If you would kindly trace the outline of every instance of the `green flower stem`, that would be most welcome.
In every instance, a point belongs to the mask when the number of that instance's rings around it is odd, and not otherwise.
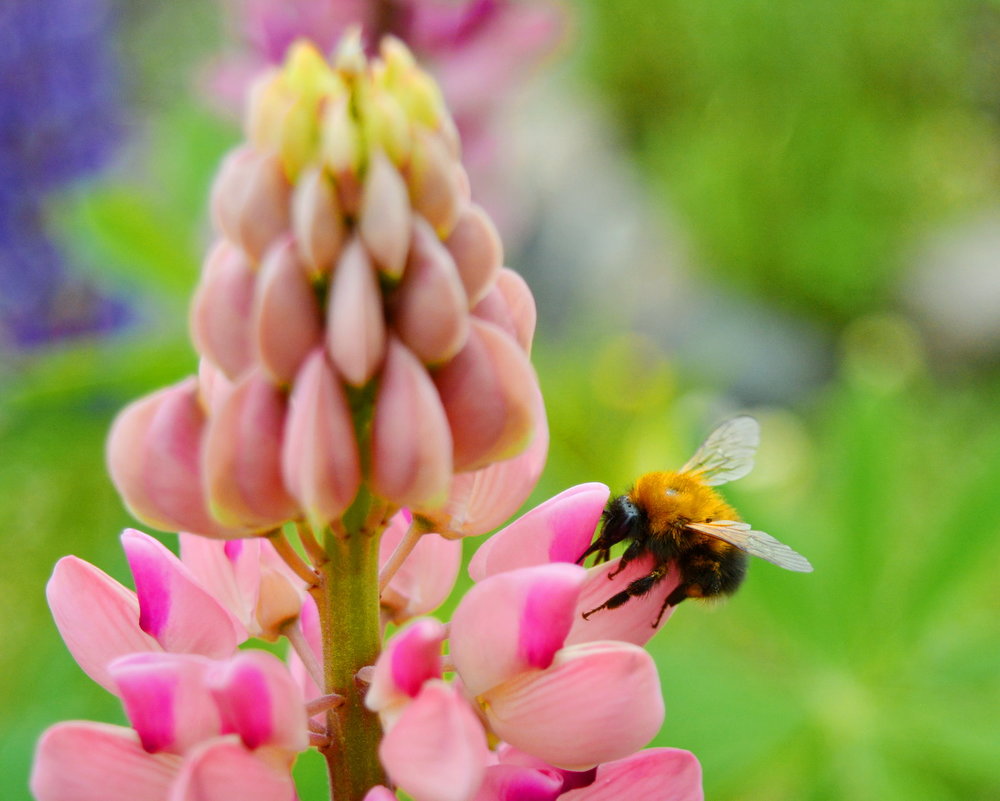
[[[362,688],[355,676],[362,667],[374,664],[380,650],[381,638],[378,578],[378,552],[380,527],[372,532],[360,521],[325,533],[325,549],[329,561],[320,568],[323,576],[320,612],[324,659],[325,693],[343,696],[344,703],[328,712],[327,721],[330,743],[322,752],[327,761],[332,799],[336,801],[361,801],[371,786],[387,783],[377,753],[382,734],[379,718],[364,706]]]

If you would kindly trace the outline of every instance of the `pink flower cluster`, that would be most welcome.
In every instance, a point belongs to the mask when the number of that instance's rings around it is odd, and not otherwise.
[[[212,191],[217,239],[190,309],[192,334],[201,359],[198,375],[135,402],[120,414],[109,437],[108,460],[114,482],[137,518],[181,534],[180,558],[148,535],[130,529],[121,536],[136,591],[73,556],[60,560],[48,585],[48,603],[69,650],[90,677],[120,698],[131,727],[82,722],[58,723],[40,740],[31,782],[37,801],[295,801],[292,762],[311,745],[325,757],[334,801],[391,799],[397,787],[415,801],[600,801],[630,793],[636,800],[701,800],[700,771],[693,755],[670,749],[641,750],[660,728],[664,715],[657,670],[642,646],[656,632],[651,623],[678,579],[669,575],[648,595],[606,614],[581,617],[651,568],[644,558],[586,569],[575,564],[591,540],[610,493],[603,484],[581,484],[548,501],[488,539],[469,564],[474,585],[447,626],[428,616],[451,594],[461,563],[461,538],[501,526],[532,491],[546,457],[548,430],[537,379],[529,361],[536,312],[528,286],[506,267],[490,219],[471,201],[453,124],[434,84],[397,40],[383,40],[379,59],[367,60],[358,40],[348,38],[331,65],[307,44],[294,46],[283,69],[260,78],[248,114],[249,141],[225,160]],[[252,638],[289,641],[288,659],[239,647]],[[402,627],[378,653],[389,623]]]
[[[379,713],[386,733],[378,753],[392,783],[417,801],[514,801],[518,799],[611,799],[626,791],[637,799],[701,800],[700,769],[692,754],[674,749],[640,750],[660,729],[664,713],[656,667],[641,646],[656,632],[650,624],[677,579],[669,578],[653,593],[608,614],[582,619],[582,613],[649,569],[640,560],[609,580],[618,560],[587,570],[572,563],[588,544],[610,493],[605,485],[585,483],[548,500],[485,541],[469,567],[476,584],[460,602],[449,625],[419,616],[391,637],[378,661],[358,677],[370,684],[364,703]],[[251,799],[278,801],[295,798],[289,767],[320,725],[306,720],[324,709],[315,664],[323,662],[317,610],[305,587],[263,539],[222,542],[183,534],[180,560],[150,536],[129,529],[121,538],[137,589],[134,593],[84,561],[66,556],[56,567],[47,592],[56,623],[74,657],[93,679],[121,698],[132,729],[87,722],[58,723],[40,740],[31,787],[40,801],[164,801],[231,798],[238,787]],[[423,537],[388,587],[390,617],[403,622],[432,610],[450,593],[461,561],[457,543],[432,535]],[[291,669],[269,653],[235,650],[248,636],[293,638],[300,625],[310,656],[290,655]],[[387,528],[383,563],[408,524],[405,510]],[[368,798],[395,798],[390,790],[375,788]]]

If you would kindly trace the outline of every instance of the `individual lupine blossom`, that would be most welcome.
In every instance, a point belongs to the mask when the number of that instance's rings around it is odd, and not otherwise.
[[[297,39],[310,39],[322,52],[330,52],[348,28],[359,25],[371,51],[385,33],[403,40],[438,79],[462,137],[465,165],[470,170],[474,195],[503,223],[502,227],[508,235],[517,215],[511,196],[514,188],[509,163],[496,142],[505,111],[532,72],[557,49],[568,27],[568,7],[549,0],[298,0],[222,0],[240,48],[234,54],[218,57],[207,73],[207,90],[224,108],[240,108],[246,87],[265,67],[282,62],[290,45]]]
[[[283,69],[263,77],[253,90],[247,122],[249,140],[226,157],[213,188],[213,214],[217,233],[191,306],[191,334],[201,357],[200,374],[135,402],[119,416],[108,442],[109,466],[116,485],[135,516],[160,528],[229,539],[272,530],[287,521],[304,518],[319,528],[345,513],[363,485],[389,503],[448,524],[450,536],[483,532],[483,525],[468,526],[476,486],[489,479],[476,471],[518,456],[532,442],[543,449],[547,437],[540,391],[528,356],[536,315],[530,291],[517,274],[502,266],[500,239],[485,212],[469,200],[467,176],[458,159],[458,136],[435,85],[396,40],[386,39],[381,58],[368,63],[356,43],[345,45],[333,69],[307,44],[296,45]],[[496,499],[504,508],[483,511],[493,527],[511,514],[533,486],[542,465],[536,451],[517,463],[523,494]]]
[[[102,296],[82,276],[76,275],[45,227],[45,206],[49,196],[105,166],[119,139],[120,119],[117,73],[110,43],[113,28],[106,0],[55,0],[42,4],[29,0],[6,0],[0,19],[0,172],[0,329],[0,345],[24,348],[79,335],[110,331],[128,319],[124,304]]]

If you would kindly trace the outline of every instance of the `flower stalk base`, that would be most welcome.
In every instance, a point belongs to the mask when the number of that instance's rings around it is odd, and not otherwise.
[[[363,701],[365,687],[355,678],[361,668],[374,664],[380,652],[381,636],[378,585],[378,534],[358,525],[335,533],[326,532],[325,545],[328,561],[323,567],[323,603],[320,608],[324,661],[324,693],[340,695],[345,702],[326,713],[330,744],[322,752],[327,762],[332,800],[337,801],[361,801],[371,787],[387,782],[378,757],[378,748],[382,733],[378,716],[366,708]]]

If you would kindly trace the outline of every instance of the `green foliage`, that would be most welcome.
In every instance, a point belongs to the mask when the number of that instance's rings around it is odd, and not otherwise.
[[[877,3],[720,0],[589,0],[585,42],[589,68],[663,199],[675,206],[690,229],[705,270],[728,283],[752,289],[774,301],[842,322],[853,314],[883,307],[916,231],[997,197],[998,133],[991,110],[996,113],[988,29],[998,26],[998,9],[972,0],[896,0]]]

